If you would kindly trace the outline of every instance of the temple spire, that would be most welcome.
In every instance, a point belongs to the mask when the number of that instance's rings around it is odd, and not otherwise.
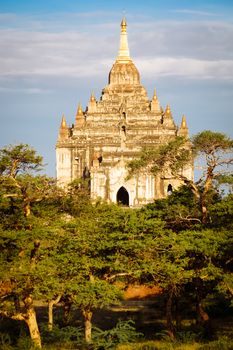
[[[186,137],[184,138],[188,137],[189,132],[186,119],[185,115],[183,115],[182,118],[181,124],[179,129],[178,131],[178,135],[181,136]]]
[[[92,91],[88,105],[88,111],[89,113],[93,113],[97,111],[96,110],[97,102],[94,94]]]
[[[75,126],[79,128],[81,128],[84,124],[85,120],[84,115],[81,104],[80,102],[78,105],[78,107],[75,120]]]
[[[127,31],[126,29],[127,25],[125,17],[124,16],[121,22],[121,29],[120,42],[120,46],[117,59],[119,61],[129,61],[131,60],[129,52],[127,35]]]
[[[67,128],[67,125],[65,116],[63,113],[62,117],[61,126],[59,127],[63,128]]]
[[[69,134],[68,126],[66,120],[65,116],[63,113],[61,123],[59,131],[59,140],[64,140],[68,138]]]
[[[156,89],[154,89],[154,92],[151,103],[151,110],[152,112],[156,112],[161,114],[161,109],[159,101],[156,93]]]
[[[83,115],[83,113],[81,103],[80,104],[79,102],[77,111],[76,116]]]

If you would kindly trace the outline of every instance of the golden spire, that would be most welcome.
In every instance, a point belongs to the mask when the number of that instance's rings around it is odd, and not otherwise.
[[[79,103],[78,106],[77,112],[76,116],[84,115],[83,114],[81,103]]]
[[[65,116],[63,113],[62,117],[59,133],[59,140],[64,140],[68,138],[69,136],[68,126],[65,118]]]
[[[61,126],[59,127],[63,129],[68,127],[66,121],[64,113],[62,116]]]
[[[84,115],[81,104],[80,102],[78,105],[77,114],[76,112],[75,126],[79,128],[81,128],[84,124],[85,120]]]
[[[156,89],[154,89],[153,99],[156,100],[157,98]]]
[[[117,59],[118,61],[122,61],[126,62],[131,60],[130,57],[128,45],[127,32],[126,28],[127,26],[126,20],[124,16],[121,22],[121,29],[120,42],[120,46],[118,55]]]
[[[94,94],[92,91],[88,105],[88,113],[92,113],[96,112],[97,104],[97,102]]]
[[[95,102],[96,100],[94,93],[93,92],[91,93],[90,102]]]
[[[189,132],[186,119],[185,115],[183,115],[182,118],[181,124],[179,129],[178,131],[178,135],[181,136],[185,137],[186,139],[188,136]]]
[[[180,128],[185,129],[189,128],[187,126],[186,116],[184,114],[182,117],[182,120]]]
[[[156,89],[154,89],[154,92],[151,103],[151,111],[154,112],[162,114],[161,113],[161,109],[159,101],[156,93]]]
[[[169,103],[166,107],[164,115],[165,114],[167,116],[171,116],[171,111]]]

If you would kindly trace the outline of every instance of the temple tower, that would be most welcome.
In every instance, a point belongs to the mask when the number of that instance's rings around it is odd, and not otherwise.
[[[88,107],[84,111],[79,103],[73,127],[68,127],[63,117],[56,146],[57,160],[57,175],[58,183],[64,187],[74,179],[82,177],[89,177],[90,183],[90,191],[92,199],[101,198],[109,202],[118,202],[133,207],[137,207],[167,195],[168,191],[179,186],[180,180],[173,178],[166,180],[159,176],[155,177],[148,173],[144,173],[127,180],[127,163],[131,160],[137,158],[142,148],[154,148],[175,138],[179,135],[188,138],[188,129],[186,119],[184,115],[179,129],[174,121],[170,106],[166,107],[164,113],[155,90],[151,100],[148,98],[147,91],[141,83],[139,72],[130,56],[128,44],[127,25],[125,18],[121,21],[120,44],[118,54],[109,74],[108,83],[104,88],[99,101],[91,92]],[[186,171],[189,177],[193,178],[193,171],[191,165]]]

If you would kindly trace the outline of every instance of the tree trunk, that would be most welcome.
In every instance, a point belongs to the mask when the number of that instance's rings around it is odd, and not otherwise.
[[[175,332],[172,319],[172,308],[173,294],[173,290],[170,290],[168,296],[168,298],[166,302],[166,318],[167,328],[169,336],[173,339],[175,338]]]
[[[14,304],[16,312],[17,313],[21,312],[20,311],[20,304],[19,297],[16,295],[14,295]]]
[[[209,321],[209,317],[205,310],[204,309],[202,305],[202,302],[199,300],[198,300],[196,305],[196,309],[198,317],[198,319],[199,323],[204,324]]]
[[[53,300],[49,300],[48,303],[48,330],[51,331],[52,331],[53,327],[53,308],[54,302]]]
[[[207,199],[206,197],[212,186],[213,176],[213,171],[212,167],[209,167],[207,171],[207,177],[204,186],[203,192],[201,195],[201,203],[202,219],[202,223],[205,224],[207,223],[208,214],[207,209],[207,202],[206,204]]]
[[[210,318],[206,311],[205,311],[202,303],[203,299],[203,296],[205,296],[205,292],[203,295],[202,286],[202,282],[201,280],[197,280],[196,287],[196,305],[197,319],[197,323],[201,325],[203,327],[204,331],[204,336],[210,338],[213,336],[213,331]]]
[[[70,320],[70,314],[72,303],[71,298],[70,300],[69,296],[65,296],[63,300],[63,324],[64,326],[68,325],[68,324]]]
[[[176,330],[181,330],[181,317],[180,308],[180,304],[178,299],[176,299],[175,302],[175,314],[176,326]]]
[[[31,338],[36,347],[41,348],[42,348],[40,334],[36,317],[36,313],[33,304],[33,300],[31,296],[29,295],[24,298],[24,304],[26,309],[25,322],[27,323],[29,330]]]
[[[36,317],[36,313],[34,309],[34,307],[30,307],[30,308],[27,313],[27,316],[25,320],[28,326],[31,338],[33,342],[37,348],[42,348],[41,341],[40,333],[39,330]]]
[[[23,209],[24,211],[24,215],[26,218],[30,216],[31,212],[30,202],[25,202],[24,205]]]
[[[82,313],[83,313],[84,321],[84,329],[85,339],[87,343],[89,343],[91,342],[92,330],[92,325],[91,321],[93,312],[89,309],[91,308],[85,308]]]
[[[58,295],[56,299],[49,300],[48,303],[48,330],[51,331],[52,331],[53,327],[53,306],[57,304],[60,300],[62,295]]]

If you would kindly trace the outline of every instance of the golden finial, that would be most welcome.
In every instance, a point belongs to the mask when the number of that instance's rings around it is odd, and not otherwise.
[[[75,115],[83,115],[83,113],[81,103],[78,104],[77,114]]]
[[[186,138],[188,137],[188,133],[189,133],[186,119],[185,115],[182,115],[182,119],[180,127],[178,131],[178,135],[181,136],[185,137]]]
[[[182,129],[186,129],[187,128],[187,124],[186,117],[184,114],[182,117],[181,127]]]
[[[126,20],[125,16],[124,16],[121,22],[121,32],[126,32],[127,23]]]
[[[157,99],[156,89],[154,89],[154,92],[153,99]]]
[[[95,102],[96,100],[94,93],[92,91],[90,99],[91,102]]]
[[[63,113],[61,123],[59,131],[59,140],[64,140],[68,138],[69,136],[68,126],[66,122],[65,116]]]
[[[171,115],[171,111],[169,103],[166,107],[165,114],[165,115],[170,116]]]
[[[62,116],[61,127],[62,128],[67,128],[67,125],[64,113]]]

